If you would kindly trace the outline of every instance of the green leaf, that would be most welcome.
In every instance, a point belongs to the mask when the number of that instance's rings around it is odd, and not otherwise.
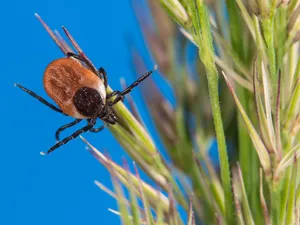
[[[159,0],[161,4],[172,18],[183,27],[187,28],[191,26],[191,22],[188,14],[184,8],[178,0]]]
[[[138,204],[138,202],[136,194],[134,184],[133,186],[132,176],[129,171],[128,165],[126,163],[125,167],[127,172],[128,186],[128,188],[130,196],[130,200],[131,212],[133,220],[133,224],[135,225],[139,225],[141,224],[140,217],[140,212]]]
[[[249,134],[252,140],[252,142],[255,147],[260,160],[260,162],[262,166],[267,177],[270,178],[271,174],[271,163],[270,159],[269,154],[263,143],[261,139],[257,133],[249,118],[245,112],[237,97],[235,92],[228,79],[224,72],[223,71],[223,75],[231,93],[232,93],[233,96],[240,113],[243,119]]]
[[[125,197],[121,186],[112,167],[111,167],[109,168],[108,168],[111,174],[111,177],[115,192],[116,192],[117,200],[120,212],[120,215],[122,220],[122,224],[127,225],[132,225],[132,222],[130,218],[131,216],[129,213],[126,203]]]
[[[136,176],[138,180],[139,186],[139,190],[141,198],[145,211],[145,216],[146,224],[149,225],[154,225],[154,220],[152,214],[150,210],[150,207],[148,203],[148,200],[144,193],[141,179],[140,178],[136,164],[134,164],[136,175]]]
[[[292,148],[282,159],[278,165],[276,170],[275,171],[274,176],[274,180],[278,180],[281,173],[283,173],[286,169],[288,167],[292,165],[294,161],[294,157],[298,158],[300,155],[300,144],[298,144]]]
[[[187,225],[196,225],[195,222],[194,214],[193,209],[192,197],[190,197],[190,201],[188,214],[188,218]]]
[[[226,214],[226,220],[228,224],[232,224],[234,221],[234,202],[232,194],[232,189],[230,179],[230,172],[225,139],[224,131],[219,102],[218,85],[218,74],[214,59],[214,52],[212,36],[209,19],[208,11],[203,1],[197,0],[188,0],[187,3],[188,11],[190,15],[193,22],[193,38],[197,44],[199,48],[199,57],[203,63],[206,71],[211,105],[218,147],[220,161],[221,173],[221,177],[224,190],[224,194],[225,204],[227,207],[225,212]]]
[[[244,182],[244,181],[241,169],[238,163],[238,173],[241,186],[242,196],[242,203],[244,211],[244,215],[246,223],[245,224],[249,225],[253,225],[255,224],[253,218],[249,204],[249,203],[245,187]]]
[[[264,217],[265,225],[271,225],[270,218],[268,210],[268,207],[264,196],[263,183],[263,171],[264,170],[260,169],[260,199]]]
[[[297,179],[297,170],[298,168],[297,159],[295,155],[292,171],[292,173],[289,186],[289,193],[287,202],[286,215],[286,225],[293,225],[295,222],[295,212],[297,208],[296,207],[296,197]]]

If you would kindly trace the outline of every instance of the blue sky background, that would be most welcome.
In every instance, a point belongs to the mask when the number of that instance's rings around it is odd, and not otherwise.
[[[68,225],[119,224],[119,218],[106,210],[109,208],[117,209],[115,201],[105,193],[99,190],[94,184],[94,180],[98,180],[111,188],[110,177],[104,168],[85,150],[85,146],[81,140],[77,139],[62,147],[52,154],[47,156],[40,156],[39,151],[45,151],[55,143],[54,136],[56,129],[72,120],[61,115],[49,109],[15,87],[13,83],[18,82],[34,91],[49,100],[44,90],[42,83],[43,72],[48,63],[55,59],[63,56],[34,15],[36,11],[48,24],[52,28],[60,30],[60,26],[64,25],[72,34],[92,61],[98,67],[102,66],[107,70],[111,87],[115,89],[120,89],[119,78],[124,76],[129,83],[134,80],[135,74],[131,71],[129,61],[129,53],[123,36],[125,32],[131,34],[135,39],[139,48],[145,53],[143,42],[133,13],[130,7],[129,1],[118,0],[114,1],[45,0],[41,1],[33,0],[11,0],[1,2],[0,13],[1,33],[0,37],[1,49],[1,77],[0,88],[1,104],[0,111],[2,127],[0,131],[1,142],[0,157],[0,225]],[[109,132],[106,130],[97,134],[88,133],[83,135],[100,150],[107,149],[110,153],[113,159],[120,163],[125,154]],[[137,90],[132,94],[141,108],[143,103],[139,97],[139,91]],[[149,123],[146,112],[142,111],[145,121]],[[151,69],[153,65],[150,60],[147,65]],[[63,134],[69,134],[73,129]],[[153,127],[149,130],[154,133]]]

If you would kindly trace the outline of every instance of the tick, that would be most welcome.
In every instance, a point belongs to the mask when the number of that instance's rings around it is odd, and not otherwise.
[[[66,58],[60,58],[55,60],[48,65],[44,73],[43,82],[46,92],[49,96],[59,106],[57,107],[50,103],[40,96],[19,84],[16,84],[19,88],[38,100],[55,111],[68,116],[75,118],[73,122],[67,124],[61,127],[57,130],[55,135],[57,143],[46,152],[41,152],[42,155],[48,154],[83,133],[88,131],[93,132],[100,132],[104,127],[103,125],[95,129],[95,125],[98,118],[108,124],[113,125],[117,123],[116,115],[112,112],[112,107],[120,101],[123,101],[125,95],[132,91],[132,89],[140,84],[144,80],[152,74],[156,67],[143,75],[128,87],[122,91],[114,91],[107,95],[106,90],[108,85],[107,80],[107,75],[103,67],[98,70],[88,60],[82,56],[69,52]],[[59,137],[61,132],[81,122],[83,120],[87,120],[87,125],[78,130],[69,136],[60,141]],[[82,63],[86,64],[85,68]]]

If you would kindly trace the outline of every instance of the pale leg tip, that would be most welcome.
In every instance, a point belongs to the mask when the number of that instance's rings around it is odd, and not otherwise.
[[[46,153],[42,151],[41,153],[40,151],[40,155],[46,155]]]

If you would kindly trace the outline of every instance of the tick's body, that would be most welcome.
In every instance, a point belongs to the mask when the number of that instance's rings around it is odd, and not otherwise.
[[[94,128],[97,118],[98,118],[108,124],[114,125],[117,121],[116,117],[111,108],[120,101],[123,100],[125,95],[127,94],[142,81],[148,77],[154,71],[150,71],[145,74],[123,91],[115,91],[107,95],[106,93],[107,83],[107,78],[106,73],[103,68],[97,69],[87,59],[80,55],[68,52],[67,54],[67,58],[62,58],[55,60],[48,65],[44,73],[44,80],[43,78],[44,87],[48,95],[56,102],[59,107],[58,108],[28,89],[17,83],[17,86],[55,111],[75,118],[76,120],[59,128],[55,135],[58,142],[46,152],[41,152],[43,155],[51,152],[83,133],[88,131],[95,132],[101,131],[104,127]],[[89,123],[61,141],[59,141],[59,136],[62,131],[81,122],[84,118]]]
[[[103,82],[95,73],[88,69],[84,67],[78,62],[72,58],[61,58],[54,61],[48,65],[45,71],[43,81],[45,89],[47,93],[57,104],[62,111],[66,114],[70,116],[78,119],[97,118],[97,115],[83,115],[76,107],[74,103],[76,97],[75,94],[83,88],[90,88],[97,91],[103,101],[104,105],[106,101],[106,92],[105,87]]]
[[[48,65],[44,73],[43,81],[45,90],[58,106],[53,105],[37,94],[19,84],[16,84],[19,88],[57,112],[77,119],[61,127],[57,130],[55,135],[58,142],[46,152],[41,152],[42,155],[48,154],[83,133],[88,131],[93,132],[100,132],[104,127],[94,128],[98,118],[107,124],[113,125],[117,123],[117,118],[112,109],[114,105],[123,100],[126,95],[131,92],[133,88],[137,86],[145,79],[152,74],[153,71],[149,71],[134,82],[123,91],[114,91],[108,94],[106,92],[108,85],[106,71],[102,68],[96,69],[92,62],[88,59],[67,29],[63,27],[65,33],[72,45],[76,50],[78,54],[73,53],[70,46],[59,35],[54,33],[36,13],[37,17],[52,38],[65,55],[67,57],[55,60]],[[60,141],[59,140],[60,133],[66,129],[75,125],[83,120],[87,120],[87,124],[69,136]]]

